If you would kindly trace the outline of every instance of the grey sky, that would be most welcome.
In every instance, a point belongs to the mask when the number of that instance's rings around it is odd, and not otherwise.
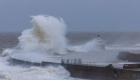
[[[63,17],[66,22],[68,26],[68,29],[72,31],[118,31],[140,31],[140,0],[0,0],[0,31],[22,31],[22,30],[31,26],[30,21],[31,18],[28,16],[40,14],[50,15],[59,16]]]

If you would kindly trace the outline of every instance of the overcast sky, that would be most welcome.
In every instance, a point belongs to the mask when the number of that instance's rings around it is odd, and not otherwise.
[[[47,15],[60,16],[65,20],[68,26],[68,30],[71,31],[140,31],[140,0],[0,0],[0,31],[21,31],[31,26],[30,21],[31,20],[30,16],[33,15],[43,14]]]

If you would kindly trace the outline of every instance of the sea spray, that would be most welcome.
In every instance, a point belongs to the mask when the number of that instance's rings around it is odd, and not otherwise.
[[[52,16],[45,16],[40,15],[36,16],[32,16],[32,22],[31,20],[33,27],[30,29],[28,29],[23,31],[21,36],[17,39],[19,39],[19,43],[18,48],[19,46],[21,50],[29,51],[36,50],[45,50],[46,52],[46,53],[50,51],[54,53],[61,54],[65,54],[66,52],[66,48],[67,42],[65,36],[65,30],[66,26],[62,18],[59,19]]]
[[[89,41],[84,44],[73,46],[69,47],[69,50],[77,52],[87,52],[98,51],[105,50],[105,41],[100,37],[98,37]]]

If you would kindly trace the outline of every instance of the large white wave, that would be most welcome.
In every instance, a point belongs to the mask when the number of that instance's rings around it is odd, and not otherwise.
[[[52,16],[45,16],[40,15],[36,16],[32,16],[32,22],[31,20],[33,27],[30,29],[28,29],[23,31],[21,36],[17,39],[19,39],[19,43],[18,47],[22,50],[26,51],[39,50],[44,50],[49,52],[50,51],[54,53],[63,54],[67,53],[66,52],[66,44],[67,46],[65,35],[65,30],[66,26],[62,18],[59,19]]]

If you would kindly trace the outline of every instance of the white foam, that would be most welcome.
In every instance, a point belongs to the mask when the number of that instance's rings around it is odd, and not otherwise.
[[[104,42],[100,37],[96,38],[84,44],[80,45],[76,46],[78,45],[70,47],[69,50],[75,51],[78,52],[90,52],[100,50],[105,50],[105,42]]]
[[[45,50],[47,53],[47,51],[51,51],[55,53],[61,54],[65,54],[66,53],[65,48],[66,50],[66,45],[65,32],[65,28],[66,26],[62,18],[59,19],[52,16],[45,16],[39,15],[37,16],[32,16],[32,24],[34,26],[30,29],[25,30],[23,31],[21,36],[19,38],[19,46],[21,49],[22,50],[30,51],[35,50]]]
[[[13,52],[13,49],[7,48],[8,49],[4,49],[1,54],[3,56],[7,56]]]
[[[71,80],[75,79],[70,77],[70,73],[61,66],[55,66],[39,67],[26,67],[16,66],[8,65],[7,58],[5,57],[0,57],[0,80]]]

